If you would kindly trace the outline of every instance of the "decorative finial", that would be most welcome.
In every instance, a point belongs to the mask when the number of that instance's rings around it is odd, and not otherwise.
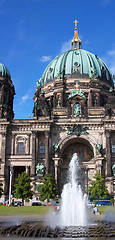
[[[78,21],[76,20],[72,23],[75,23],[75,28],[73,41],[72,39],[71,43],[73,50],[75,48],[80,49],[81,43],[81,41],[78,36],[77,25]]]
[[[77,26],[78,21],[76,20],[72,23],[75,23],[75,28],[76,30]]]
[[[79,81],[75,81],[75,88],[78,89],[79,87]]]

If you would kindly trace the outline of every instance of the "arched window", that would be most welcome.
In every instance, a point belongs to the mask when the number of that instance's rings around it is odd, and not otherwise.
[[[24,142],[18,142],[17,151],[18,154],[23,154],[24,152]]]
[[[45,150],[43,143],[41,146],[40,144],[40,154],[44,154]]]
[[[16,139],[16,151],[15,149],[16,153],[17,154],[25,154],[26,143],[26,139],[27,140],[25,136],[17,136]]]
[[[112,146],[112,153],[115,153],[115,143],[113,143]]]

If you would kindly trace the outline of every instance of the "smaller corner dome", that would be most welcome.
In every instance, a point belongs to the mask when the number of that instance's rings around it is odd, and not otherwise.
[[[2,77],[6,76],[10,78],[11,80],[11,76],[9,71],[1,62],[0,64],[0,76],[4,76]]]

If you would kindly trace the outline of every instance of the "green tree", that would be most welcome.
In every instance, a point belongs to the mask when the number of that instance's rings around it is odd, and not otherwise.
[[[2,196],[3,192],[2,186],[3,186],[1,182],[0,185],[0,198]]]
[[[19,174],[17,179],[16,180],[17,183],[14,185],[15,189],[13,192],[16,199],[17,198],[21,198],[22,200],[22,204],[24,204],[24,200],[27,201],[32,198],[32,192],[31,190],[32,186],[30,184],[31,181],[29,175],[27,173],[23,172],[21,173],[23,174]]]
[[[114,205],[114,197],[112,198],[110,198],[110,202]]]
[[[91,185],[88,190],[89,194],[89,198],[93,200],[95,199],[96,200],[97,198],[98,202],[100,198],[104,198],[108,196],[109,196],[109,192],[108,192],[107,188],[104,183],[104,178],[102,178],[98,172],[94,175],[94,177],[95,181],[94,179],[91,183]]]
[[[50,199],[54,199],[55,201],[57,193],[57,192],[55,180],[52,175],[53,174],[46,174],[43,178],[43,184],[41,185],[39,190],[40,194],[40,200],[43,201],[46,199],[48,200]]]

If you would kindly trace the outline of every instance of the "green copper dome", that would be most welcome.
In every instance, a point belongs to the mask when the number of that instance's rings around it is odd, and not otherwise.
[[[7,76],[11,78],[10,74],[7,68],[1,63],[0,64],[0,76]]]
[[[41,86],[43,86],[53,81],[58,77],[60,78],[60,79],[65,77],[66,78],[92,78],[96,77],[103,81],[108,82],[113,85],[113,81],[112,76],[108,68],[104,62],[96,55],[82,49],[79,49],[75,48],[65,52],[58,56],[53,59],[46,68],[42,76],[41,81]]]

